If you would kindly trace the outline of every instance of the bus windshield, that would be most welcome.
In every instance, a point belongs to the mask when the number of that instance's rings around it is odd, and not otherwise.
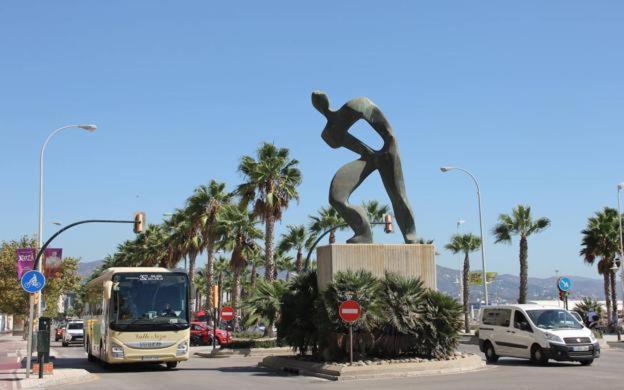
[[[189,325],[188,310],[188,278],[186,274],[166,273],[127,273],[129,274],[114,274],[111,300],[110,321],[110,328],[117,331],[149,331],[186,329]]]

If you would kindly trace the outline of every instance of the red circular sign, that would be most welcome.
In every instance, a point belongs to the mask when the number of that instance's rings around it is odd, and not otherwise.
[[[342,320],[346,322],[353,322],[360,318],[361,312],[361,307],[356,301],[352,300],[348,300],[340,304],[339,309],[339,315]]]
[[[229,321],[233,319],[235,314],[234,310],[232,307],[228,306],[223,306],[220,311],[221,319],[225,321]]]

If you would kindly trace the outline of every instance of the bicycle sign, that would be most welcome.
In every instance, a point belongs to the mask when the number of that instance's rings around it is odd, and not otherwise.
[[[29,293],[34,293],[38,292],[44,288],[45,284],[45,279],[44,275],[40,272],[36,270],[31,270],[25,273],[24,273],[21,279],[21,285],[24,290]]]

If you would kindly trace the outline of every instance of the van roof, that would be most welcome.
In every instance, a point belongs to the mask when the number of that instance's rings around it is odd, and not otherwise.
[[[484,306],[483,309],[514,309],[533,310],[556,309],[562,309],[561,307],[555,306],[551,306],[532,304],[509,304],[505,305],[500,305]]]

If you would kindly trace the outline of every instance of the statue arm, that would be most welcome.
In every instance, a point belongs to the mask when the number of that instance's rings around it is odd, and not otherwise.
[[[347,132],[344,137],[343,142],[343,146],[348,149],[364,157],[374,154],[374,150],[352,135]]]

